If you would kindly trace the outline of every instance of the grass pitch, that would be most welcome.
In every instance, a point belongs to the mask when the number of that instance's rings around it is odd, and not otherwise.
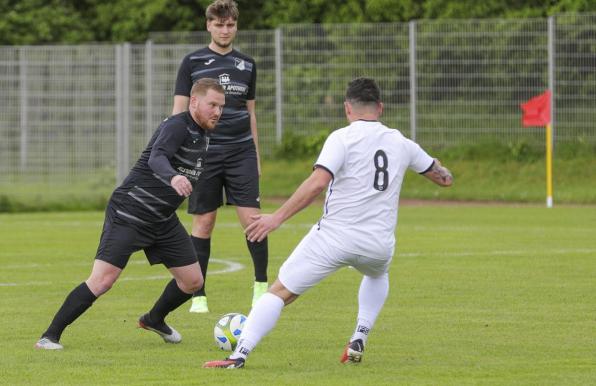
[[[390,274],[390,295],[369,340],[363,362],[357,366],[344,366],[338,362],[342,348],[354,329],[360,275],[355,270],[343,269],[285,309],[276,329],[254,350],[244,370],[234,371],[200,368],[203,361],[225,357],[213,342],[212,329],[219,316],[230,311],[248,313],[251,299],[252,265],[232,208],[220,211],[213,240],[211,272],[207,284],[211,314],[201,315],[187,313],[188,303],[170,315],[168,321],[184,335],[180,345],[166,345],[153,333],[136,328],[136,318],[149,309],[169,279],[164,266],[149,267],[142,254],[135,254],[116,286],[64,332],[62,342],[66,348],[61,352],[34,351],[33,345],[69,291],[89,275],[103,220],[102,212],[0,214],[0,383],[9,385],[28,384],[162,385],[166,384],[351,385],[361,384],[454,385],[588,385],[596,381],[596,207],[488,206],[456,206],[426,205],[401,207],[399,219],[398,246]],[[321,213],[316,205],[291,220],[270,237],[270,275],[273,280],[281,263]],[[179,213],[185,223],[191,223],[187,214]]]

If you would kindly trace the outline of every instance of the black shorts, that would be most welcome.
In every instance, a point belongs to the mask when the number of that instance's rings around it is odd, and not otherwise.
[[[175,214],[165,222],[153,224],[138,224],[121,217],[113,206],[108,203],[103,229],[95,258],[109,263],[120,268],[124,269],[132,253],[142,249],[151,265],[161,263],[168,267],[180,267],[199,262],[188,233]]]
[[[202,214],[211,212],[223,205],[223,197],[225,188],[226,204],[234,206],[260,208],[258,167],[254,143],[252,139],[238,144],[220,146],[214,145],[209,147],[206,157],[203,171],[189,198],[188,213],[193,214]]]

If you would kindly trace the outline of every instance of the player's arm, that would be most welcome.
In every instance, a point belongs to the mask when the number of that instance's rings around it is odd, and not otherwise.
[[[186,96],[180,95],[176,95],[175,94],[172,112],[171,116],[182,112],[188,110],[188,106],[190,98]]]
[[[311,204],[316,197],[327,188],[333,177],[331,173],[326,169],[318,166],[312,173],[298,188],[286,202],[278,209],[273,213],[269,215],[259,215],[253,216],[254,221],[244,230],[248,240],[252,242],[261,241],[271,232],[276,229],[284,222],[298,212]]]
[[[149,167],[158,175],[165,180],[170,182],[173,189],[181,196],[189,196],[192,191],[192,185],[186,177],[178,174],[171,164],[170,160],[182,144],[187,135],[185,126],[179,125],[170,125],[166,122],[167,127],[162,128],[158,137],[153,144],[148,163]]]
[[[256,115],[255,100],[247,100],[246,105],[250,118],[250,124],[251,132],[255,146],[256,152],[257,164],[259,177],[261,174],[261,168],[260,157],[259,146],[258,135]]]
[[[450,171],[442,165],[438,159],[434,159],[432,164],[427,171],[426,171],[421,174],[438,185],[445,187],[451,186],[453,182],[453,177]]]
[[[190,71],[190,64],[186,56],[182,61],[179,67],[176,80],[174,94],[174,99],[172,111],[172,115],[174,115],[182,112],[188,110],[188,106],[190,98],[190,91],[192,87],[192,79]]]

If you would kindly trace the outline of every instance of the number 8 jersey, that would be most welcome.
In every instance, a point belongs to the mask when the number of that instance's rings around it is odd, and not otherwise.
[[[397,130],[389,128],[377,121],[356,120],[346,127],[337,130],[329,135],[317,160],[314,167],[321,167],[329,171],[334,177],[327,190],[323,215],[316,227],[338,248],[347,252],[380,259],[390,259],[394,253],[399,195],[405,173],[408,168],[418,173],[425,173],[433,164],[434,160],[416,143],[406,138]]]

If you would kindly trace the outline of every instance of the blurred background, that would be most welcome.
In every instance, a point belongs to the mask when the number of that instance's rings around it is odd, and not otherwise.
[[[596,2],[589,0],[540,2],[536,1],[456,1],[438,0],[300,1],[238,1],[240,16],[235,48],[255,58],[258,67],[257,116],[261,152],[270,170],[287,169],[313,161],[329,131],[346,125],[343,109],[343,95],[348,81],[357,76],[375,77],[382,91],[385,108],[383,122],[447,159],[469,160],[462,170],[471,174],[478,160],[515,161],[521,164],[544,162],[545,128],[522,128],[520,104],[550,88],[553,92],[553,120],[555,157],[563,163],[576,159],[593,161],[596,150],[596,17]],[[171,113],[176,72],[183,56],[209,43],[209,34],[204,31],[204,9],[211,1],[35,1],[0,2],[0,148],[0,211],[101,208],[115,185],[124,178],[160,121]],[[536,193],[513,195],[478,196],[479,199],[536,200]],[[596,203],[596,194],[587,191],[575,198],[568,193],[567,202]],[[263,194],[282,195],[292,193],[293,181],[287,189],[268,189],[267,175],[263,177]],[[470,200],[470,196],[453,196],[446,198]]]

